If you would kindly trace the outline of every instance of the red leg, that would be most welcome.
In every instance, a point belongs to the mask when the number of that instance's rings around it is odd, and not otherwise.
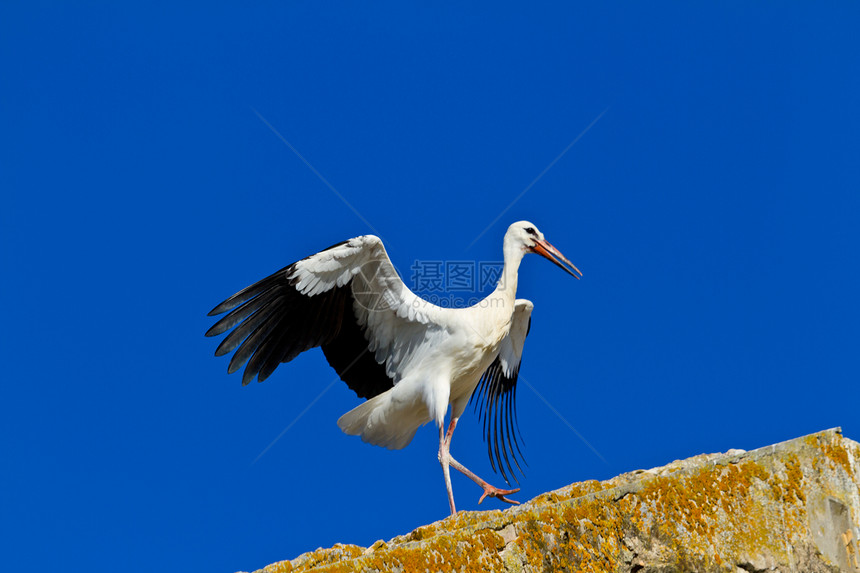
[[[440,447],[438,455],[439,462],[442,466],[446,485],[451,515],[455,515],[456,511],[449,469],[450,457],[448,450],[448,444],[450,440],[450,431],[447,438],[440,427],[439,431],[440,435]]]
[[[456,512],[454,508],[453,495],[450,483],[450,479],[448,465],[453,467],[468,477],[482,488],[485,491],[479,500],[479,505],[487,497],[494,497],[502,501],[513,504],[519,504],[519,502],[509,499],[505,496],[518,492],[519,488],[507,490],[497,488],[489,484],[453,458],[450,454],[450,446],[454,430],[457,424],[457,418],[452,418],[449,425],[448,430],[443,439],[441,427],[440,429],[440,444],[439,459],[442,464],[446,479],[446,484],[448,487],[449,501],[452,511],[452,515]]]

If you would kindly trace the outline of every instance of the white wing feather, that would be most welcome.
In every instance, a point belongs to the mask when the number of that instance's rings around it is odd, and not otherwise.
[[[524,343],[528,332],[532,310],[534,306],[532,302],[526,299],[516,299],[515,308],[509,333],[502,341],[499,350],[499,358],[503,373],[509,378],[515,376],[519,369],[523,353]]]
[[[445,317],[448,311],[419,298],[404,284],[390,260],[381,240],[372,234],[351,239],[343,244],[297,262],[289,278],[299,292],[310,297],[350,282],[354,300],[353,309],[359,324],[364,328],[370,351],[374,352],[377,362],[385,362],[387,374],[396,382],[400,379],[406,366],[405,360],[414,354],[409,351],[435,331],[443,330]]]

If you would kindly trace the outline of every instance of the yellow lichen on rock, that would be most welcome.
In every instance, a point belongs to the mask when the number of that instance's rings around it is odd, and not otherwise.
[[[504,511],[465,512],[366,549],[350,544],[309,552],[293,560],[276,563],[260,571],[267,573],[381,571],[407,572],[534,571],[620,572],[683,571],[845,571],[860,573],[860,448],[836,429],[747,452],[733,450],[726,454],[703,455],[650,470],[631,472],[603,482],[589,481],[573,484]]]

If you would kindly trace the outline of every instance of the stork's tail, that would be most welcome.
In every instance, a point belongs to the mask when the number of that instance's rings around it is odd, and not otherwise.
[[[351,435],[358,435],[366,442],[391,449],[402,449],[410,443],[419,427],[430,420],[426,406],[420,403],[412,404],[405,408],[402,403],[396,404],[397,400],[393,395],[394,387],[392,389],[370,399],[340,417],[337,424],[344,433]]]

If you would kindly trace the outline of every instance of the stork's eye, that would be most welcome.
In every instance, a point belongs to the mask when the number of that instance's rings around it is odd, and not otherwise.
[[[536,231],[533,227],[529,227],[525,229],[525,232],[531,235],[536,235]]]

